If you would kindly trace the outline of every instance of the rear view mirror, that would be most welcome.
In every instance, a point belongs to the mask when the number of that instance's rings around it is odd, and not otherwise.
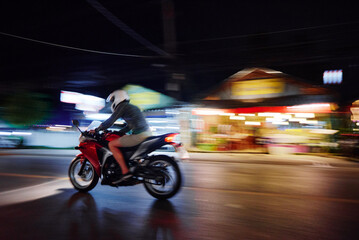
[[[73,120],[72,121],[73,125],[77,127],[79,126],[79,121],[75,119]]]

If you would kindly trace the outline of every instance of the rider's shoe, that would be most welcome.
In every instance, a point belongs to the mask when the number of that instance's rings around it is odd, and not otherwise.
[[[109,185],[111,183],[108,179],[107,181],[107,178],[103,178],[101,182],[101,185]]]
[[[132,177],[134,175],[130,172],[127,173],[121,176],[121,178],[111,183],[115,185],[120,183],[121,182],[122,182]]]

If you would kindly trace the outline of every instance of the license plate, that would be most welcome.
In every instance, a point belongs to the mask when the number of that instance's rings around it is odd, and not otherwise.
[[[183,160],[185,159],[189,159],[189,154],[185,148],[181,145],[180,146],[176,146],[176,151],[178,154],[179,158]]]

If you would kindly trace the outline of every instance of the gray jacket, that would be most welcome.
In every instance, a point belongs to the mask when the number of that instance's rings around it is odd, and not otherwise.
[[[149,127],[145,118],[143,114],[140,109],[136,106],[131,104],[127,101],[119,103],[116,107],[114,111],[111,116],[100,125],[96,130],[96,131],[105,130],[113,125],[117,119],[121,118],[125,121],[127,125],[125,128],[121,129],[121,132],[125,133],[130,131],[131,130],[132,130],[132,134],[138,134],[143,132],[149,130]]]

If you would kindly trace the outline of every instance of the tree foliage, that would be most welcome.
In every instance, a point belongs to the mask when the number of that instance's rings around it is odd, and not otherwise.
[[[48,95],[37,93],[25,91],[21,91],[6,97],[3,106],[3,114],[2,118],[6,121],[11,125],[15,127],[24,127],[29,126],[43,122],[49,114],[50,104]]]

